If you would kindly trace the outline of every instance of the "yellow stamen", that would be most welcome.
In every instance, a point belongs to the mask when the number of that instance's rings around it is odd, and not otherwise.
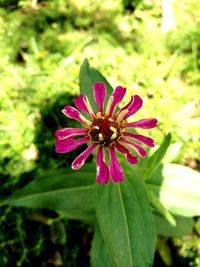
[[[97,125],[92,128],[98,130],[100,129],[99,126],[97,126]]]
[[[115,128],[112,126],[111,125],[110,130],[115,133],[117,132],[116,128]]]
[[[100,133],[99,132],[98,137],[100,142],[104,140],[104,138],[102,134]]]
[[[115,134],[114,132],[111,136],[111,140],[114,140],[117,136],[116,132]]]
[[[102,112],[98,112],[96,115],[97,118],[102,118],[101,113]]]

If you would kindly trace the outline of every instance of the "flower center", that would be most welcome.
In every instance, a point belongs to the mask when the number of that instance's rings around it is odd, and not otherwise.
[[[116,122],[114,118],[111,118],[107,116],[106,117],[96,118],[93,121],[90,127],[89,134],[90,137],[92,142],[97,143],[101,145],[108,145],[118,140],[121,135],[121,129],[120,125]]]

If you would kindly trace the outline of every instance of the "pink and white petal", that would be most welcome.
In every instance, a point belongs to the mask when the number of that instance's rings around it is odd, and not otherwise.
[[[140,142],[141,142],[150,147],[154,147],[155,145],[154,140],[152,138],[138,134],[136,134],[128,132],[123,132],[122,136],[123,134],[123,136],[132,138],[139,141]]]
[[[128,149],[119,143],[117,143],[116,146],[117,149],[122,153],[126,155],[126,158],[129,163],[133,164],[137,164],[138,162],[137,156],[134,155],[130,153]]]
[[[94,87],[93,94],[94,94],[94,98],[96,102],[98,107],[98,111],[101,112],[105,111],[104,110],[104,103],[106,96],[106,92],[107,90],[105,84],[101,82],[96,82],[98,83],[95,83],[93,87]]]
[[[88,96],[82,95],[78,96],[75,100],[74,103],[78,109],[83,111],[87,113],[91,116],[94,116],[95,115],[93,110],[92,109],[92,108],[87,97]]]
[[[133,101],[128,108],[128,110],[129,112],[125,115],[123,119],[125,120],[126,119],[137,112],[142,106],[143,102],[143,101],[138,95],[134,95],[133,99],[134,99]]]
[[[62,111],[67,117],[77,120],[84,124],[89,125],[91,124],[89,120],[88,120],[75,108],[71,106],[66,106]]]
[[[56,139],[57,140],[62,140],[71,138],[79,135],[83,135],[87,134],[88,130],[89,129],[83,128],[62,128],[60,129],[55,131],[54,136]]]
[[[137,128],[148,129],[156,127],[158,122],[157,119],[153,118],[147,118],[149,119],[144,119],[134,122],[127,123],[122,126],[125,128],[130,128],[132,127]]]
[[[71,167],[73,168],[71,169],[77,170],[81,168],[84,164],[87,158],[91,155],[92,151],[96,148],[97,145],[95,144],[91,144],[88,148],[81,153],[72,163]]]
[[[119,142],[122,143],[123,143],[127,146],[136,151],[141,157],[145,157],[147,155],[147,151],[141,146],[135,143],[129,141],[123,138],[120,138]]]
[[[71,139],[57,140],[55,143],[55,151],[58,153],[67,153],[86,143],[90,141],[90,138],[88,137],[84,137],[82,138],[75,140],[77,139]]]
[[[101,146],[100,146],[97,153],[97,162],[96,160],[97,166],[97,170],[96,179],[98,183],[108,183],[110,175],[108,166],[106,165],[104,157],[104,148]]]
[[[109,146],[110,162],[110,167],[109,165],[110,171],[110,173],[113,181],[117,183],[120,182],[122,182],[124,179],[124,175],[123,170],[118,160],[116,155],[115,148],[114,146]]]
[[[127,110],[128,110],[130,106],[134,101],[134,97],[132,95],[130,101],[121,108],[116,115],[116,118],[122,111]]]
[[[107,115],[112,116],[113,113],[117,105],[117,104],[121,102],[126,92],[126,88],[125,88],[121,86],[117,86],[110,97],[106,110],[106,114],[109,114]]]

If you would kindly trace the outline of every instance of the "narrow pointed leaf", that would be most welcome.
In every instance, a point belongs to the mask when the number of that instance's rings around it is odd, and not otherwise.
[[[110,95],[112,94],[113,89],[106,79],[99,71],[94,68],[90,67],[89,63],[87,59],[85,59],[81,67],[80,72],[80,77],[79,75],[80,83],[80,92],[88,97],[89,100],[92,107],[96,112],[97,110],[97,106],[94,99],[93,92],[93,86],[95,82],[102,82],[106,85],[107,91],[107,95],[105,103],[106,104]]]
[[[10,197],[3,202],[2,205],[20,206],[34,208],[46,208],[51,209],[56,211],[60,211],[64,212],[66,217],[72,219],[78,219],[86,221],[92,221],[94,216],[93,202],[93,186],[95,179],[95,173],[91,171],[89,172],[86,167],[86,171],[74,171],[67,174],[67,169],[58,170],[56,174],[55,171],[50,171],[42,177],[33,181],[28,184],[23,188],[17,191]]]
[[[168,134],[165,138],[163,142],[160,146],[154,153],[154,154],[145,160],[144,161],[143,166],[144,164],[143,168],[145,168],[144,177],[146,180],[152,174],[161,162],[165,155],[168,148],[170,144],[171,138],[171,134]]]
[[[159,199],[151,189],[149,189],[148,192],[149,199],[151,203],[151,204],[165,219],[166,220],[173,226],[176,226],[176,222],[173,216],[162,204]]]

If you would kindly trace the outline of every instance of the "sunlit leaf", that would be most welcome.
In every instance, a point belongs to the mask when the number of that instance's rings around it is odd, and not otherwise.
[[[200,196],[199,192],[200,184],[200,173],[188,167],[176,164],[166,164],[162,165],[155,171],[147,182],[149,187],[158,197],[163,206],[173,213],[182,216],[191,217],[200,215]]]

